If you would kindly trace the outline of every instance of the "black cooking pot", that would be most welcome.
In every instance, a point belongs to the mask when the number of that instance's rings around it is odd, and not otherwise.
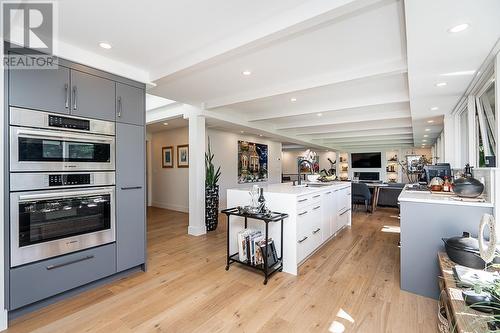
[[[472,177],[464,177],[458,179],[454,181],[453,192],[457,194],[458,196],[462,197],[473,198],[477,197],[483,193],[484,189],[484,185],[478,180]]]
[[[442,239],[445,245],[447,255],[448,255],[451,260],[460,265],[476,269],[484,269],[486,264],[484,260],[480,257],[479,244],[478,240],[470,236],[469,232],[463,232],[462,236],[447,238]],[[496,256],[493,261],[493,263],[500,263],[500,257]]]

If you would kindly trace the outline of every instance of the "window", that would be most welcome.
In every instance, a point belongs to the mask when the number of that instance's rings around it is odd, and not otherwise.
[[[491,79],[486,87],[486,90],[478,97],[476,97],[476,111],[475,115],[476,121],[477,145],[478,143],[477,155],[477,159],[479,167],[490,167],[495,166],[496,144],[497,137],[495,106],[495,84]]]

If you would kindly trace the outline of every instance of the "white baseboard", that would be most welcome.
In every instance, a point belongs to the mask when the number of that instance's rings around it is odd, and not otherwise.
[[[198,236],[206,234],[206,227],[204,226],[188,226],[188,234],[194,236]]]
[[[6,330],[8,326],[8,314],[7,310],[3,309],[3,311],[0,311],[0,331]]]
[[[163,202],[153,201],[152,204],[153,207],[155,207],[177,211],[187,213],[189,212],[189,208],[185,206],[181,205],[171,204]]]

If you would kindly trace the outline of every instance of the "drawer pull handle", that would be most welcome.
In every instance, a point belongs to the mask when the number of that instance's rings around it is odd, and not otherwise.
[[[305,240],[309,237],[305,236],[300,240],[299,239],[298,243],[301,243],[305,241]]]
[[[312,209],[314,210],[319,209],[321,206],[317,206]]]
[[[325,193],[326,194],[328,194],[326,195],[333,193],[330,191]]]
[[[341,217],[343,215],[349,211],[349,209],[346,209],[345,211],[340,214]]]
[[[317,195],[313,196],[313,198],[317,198],[321,196],[320,195]]]
[[[307,198],[299,200],[298,201],[299,203],[304,202],[308,200]]]
[[[90,255],[88,256],[70,261],[63,263],[54,265],[50,265],[46,267],[47,270],[51,270],[55,269],[69,265],[84,261],[89,260],[94,258],[94,255]]]
[[[308,213],[308,211],[304,211],[304,212],[298,214],[298,216],[300,216],[304,215]]]
[[[315,234],[321,230],[322,229],[318,228],[312,232],[314,233],[312,234]]]
[[[141,186],[131,186],[129,187],[121,187],[121,190],[127,190],[140,189],[143,187]]]

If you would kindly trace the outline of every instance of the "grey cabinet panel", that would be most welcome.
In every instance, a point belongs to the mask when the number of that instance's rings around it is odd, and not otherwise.
[[[59,69],[48,69],[44,70],[28,69],[9,70],[9,104],[14,106],[53,112],[60,113],[69,113],[69,99],[70,71],[68,68],[59,66]]]
[[[47,298],[116,273],[116,258],[115,243],[94,248],[31,264],[10,270],[10,309],[16,309],[28,304]]]
[[[115,119],[115,82],[97,76],[73,70],[71,72],[71,114],[79,116],[105,120],[114,121]]]
[[[116,105],[117,109],[116,114],[116,121],[126,123],[138,125],[144,125],[145,121],[145,90],[117,82],[116,85]]]
[[[145,263],[145,144],[144,127],[134,125],[117,123],[116,134],[116,216],[117,270],[120,271]]]

